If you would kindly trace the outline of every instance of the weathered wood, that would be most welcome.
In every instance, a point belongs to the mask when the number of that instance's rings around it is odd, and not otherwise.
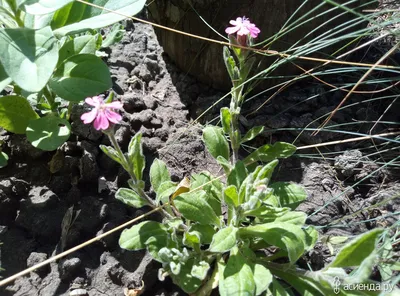
[[[303,4],[305,4],[296,15],[295,20],[300,17],[322,2],[321,0],[310,0],[305,3],[301,0],[195,0],[191,1],[196,11],[193,10],[188,0],[155,0],[148,6],[152,19],[159,24],[201,36],[222,40],[223,39],[214,32],[200,19],[199,15],[216,30],[225,36],[224,30],[229,24],[229,20],[234,19],[239,16],[246,16],[262,30],[257,41],[258,43],[279,31],[292,14]],[[222,58],[222,46],[203,41],[161,29],[156,29],[157,36],[165,51],[170,57],[182,70],[191,74],[201,81],[217,88],[224,89],[230,89],[230,84]],[[308,22],[274,43],[270,48],[278,51],[286,49],[314,29],[343,12],[343,10],[336,10],[317,18],[307,17]],[[352,13],[346,13],[309,35],[306,39],[314,38],[334,27],[355,17]],[[286,64],[273,72],[272,75],[292,75],[300,73],[299,69],[290,64]],[[329,4],[324,4],[313,16],[334,7]],[[324,50],[325,55],[331,53],[337,48],[331,47]],[[364,0],[359,0],[351,6],[358,6]],[[276,84],[277,80],[269,80],[269,85]],[[307,64],[309,68],[316,65]],[[341,4],[347,1],[338,0]],[[301,43],[306,42],[302,39]]]

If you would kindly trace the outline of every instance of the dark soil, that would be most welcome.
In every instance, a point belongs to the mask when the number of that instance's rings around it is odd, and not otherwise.
[[[5,151],[10,157],[9,165],[0,170],[0,233],[2,278],[7,277],[45,260],[59,252],[68,249],[146,212],[148,208],[138,209],[129,208],[114,198],[117,188],[125,185],[128,177],[120,167],[99,150],[99,144],[109,144],[107,138],[91,127],[83,125],[79,118],[86,106],[76,105],[72,118],[73,135],[57,154],[34,149],[22,136],[2,132],[0,136],[6,143]],[[143,147],[147,159],[146,176],[153,159],[159,157],[167,163],[174,181],[181,180],[185,175],[206,170],[217,176],[223,173],[206,151],[201,139],[201,127],[192,121],[224,95],[197,82],[186,74],[179,72],[163,53],[151,26],[128,22],[126,35],[122,41],[110,49],[107,61],[110,67],[117,96],[124,104],[123,122],[116,128],[117,140],[125,150],[130,139],[139,130],[143,135]],[[321,227],[321,234],[345,235],[350,236],[362,233],[378,225],[385,226],[394,222],[396,217],[389,217],[369,223],[356,223],[368,219],[372,213],[366,210],[350,218],[344,217],[399,193],[400,186],[391,172],[384,170],[363,181],[354,188],[348,187],[378,168],[352,144],[332,146],[332,151],[347,151],[333,161],[310,161],[297,157],[281,162],[275,179],[297,182],[305,185],[309,198],[298,208],[310,215],[308,223],[319,226],[326,226],[335,221],[335,227]],[[143,280],[145,287],[144,295],[185,295],[169,281],[159,282],[157,275],[159,265],[144,252],[131,252],[120,249],[118,245],[118,232],[13,282],[0,290],[0,295],[113,295],[124,295],[124,288],[139,288]],[[252,125],[264,125],[269,129],[292,127],[303,128],[313,120],[333,109],[342,97],[328,93],[321,87],[310,84],[292,88],[252,115],[243,118],[243,130]],[[381,114],[369,106],[358,106],[336,115],[332,123],[346,123],[355,118],[359,120],[374,120]],[[332,133],[320,133],[316,138],[306,131],[295,142],[299,146],[338,139],[343,135]],[[306,258],[312,266],[319,268],[331,260],[327,248],[322,243]],[[254,146],[278,140],[293,141],[298,131],[277,132],[270,131],[254,142]],[[61,244],[61,226],[63,218],[72,206],[74,211],[79,213],[76,220],[72,223],[65,242]],[[386,216],[399,211],[400,204],[398,199],[389,202],[374,215]],[[218,115],[219,107],[229,104],[225,101],[217,105],[201,119],[202,124],[211,121]],[[244,106],[248,112],[265,101],[265,97],[259,96]],[[394,120],[397,115],[389,112],[386,120]],[[383,131],[386,127],[380,124],[376,130]],[[352,97],[353,102],[361,101],[359,97]],[[313,94],[321,94],[310,101]]]

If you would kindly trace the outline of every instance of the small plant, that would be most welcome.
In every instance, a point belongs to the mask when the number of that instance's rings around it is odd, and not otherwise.
[[[109,69],[99,56],[105,55],[98,51],[103,47],[109,46],[121,39],[121,25],[115,24],[105,41],[97,30],[125,19],[118,12],[129,15],[134,15],[141,11],[146,0],[125,0],[89,1],[95,5],[101,5],[118,13],[113,13],[72,0],[47,1],[41,0],[28,1],[0,0],[0,91],[8,85],[13,85],[13,94],[0,97],[0,127],[17,134],[26,134],[28,141],[34,146],[43,150],[55,150],[69,138],[71,129],[69,121],[72,104],[81,102],[85,98],[108,90],[112,85]],[[4,155],[1,154],[0,165],[4,162]]]
[[[278,159],[290,157],[296,150],[295,146],[282,142],[260,147],[243,159],[238,158],[240,145],[253,139],[263,131],[263,127],[254,127],[243,136],[238,127],[241,105],[244,98],[246,81],[255,61],[248,50],[236,46],[250,46],[260,31],[245,17],[230,22],[236,27],[226,29],[231,41],[231,48],[225,47],[222,54],[233,85],[230,106],[220,109],[222,127],[208,126],[203,129],[203,139],[209,152],[222,167],[225,173],[226,183],[221,182],[219,177],[212,176],[207,172],[198,173],[182,180],[179,184],[172,182],[166,164],[156,158],[150,168],[150,181],[156,196],[155,201],[145,193],[143,177],[145,162],[141,144],[141,134],[137,133],[130,142],[125,155],[114,137],[113,124],[118,121],[117,116],[106,117],[98,112],[100,103],[94,103],[95,99],[87,99],[88,104],[95,105],[95,110],[81,116],[87,123],[92,122],[109,137],[113,147],[101,146],[102,151],[121,165],[130,175],[129,188],[120,188],[116,193],[116,198],[128,205],[137,208],[148,206],[161,211],[163,222],[144,221],[122,232],[119,243],[122,248],[133,251],[147,249],[156,261],[162,264],[159,274],[160,281],[168,276],[187,293],[198,295],[210,295],[213,289],[218,288],[220,295],[293,295],[292,289],[303,295],[351,295],[341,288],[343,284],[367,282],[377,255],[374,248],[382,230],[376,229],[362,235],[344,246],[330,265],[323,270],[314,272],[299,269],[295,264],[303,254],[313,248],[319,236],[314,227],[305,225],[307,215],[294,209],[308,196],[303,188],[295,184],[284,182],[271,182],[273,172],[278,163]],[[358,267],[353,275],[349,277],[344,268]],[[109,105],[112,109],[119,109],[119,103],[114,102]],[[370,293],[361,292],[357,295],[375,295]]]

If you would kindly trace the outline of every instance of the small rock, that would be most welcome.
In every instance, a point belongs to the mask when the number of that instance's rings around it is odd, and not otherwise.
[[[85,183],[91,183],[96,182],[99,174],[99,170],[96,161],[96,157],[92,154],[86,151],[85,150],[82,157],[80,160],[80,166],[79,164],[80,172],[80,182]]]
[[[131,139],[130,129],[129,127],[124,125],[120,125],[115,132],[115,137],[118,143],[121,147],[124,150],[128,148],[128,145]]]
[[[147,108],[146,107],[146,106],[142,98],[142,97],[135,93],[129,93],[121,97],[121,100],[123,104],[124,108],[126,112],[131,114],[135,112],[139,112]]]
[[[149,83],[153,78],[153,76],[150,70],[143,64],[139,64],[141,65],[136,66],[134,70],[131,72],[131,76],[135,76],[147,83]]]
[[[77,258],[66,259],[61,265],[60,274],[61,279],[65,280],[73,277],[79,269],[81,265],[81,259]]]
[[[88,294],[87,290],[83,289],[74,289],[76,290],[72,290],[69,294],[71,296],[83,296],[88,295]]]
[[[362,165],[362,153],[358,150],[348,150],[350,151],[345,151],[343,155],[337,156],[335,159],[335,163],[334,165],[336,170],[340,171],[341,174],[347,177],[349,177],[355,174],[355,169],[361,167]]]
[[[34,187],[29,193],[28,197],[30,201],[30,204],[36,208],[47,208],[51,207],[57,203],[58,202],[58,198],[56,194],[49,189],[48,187],[44,186],[37,186],[39,187]]]
[[[143,97],[143,101],[145,105],[148,109],[152,109],[152,110],[156,109],[157,105],[157,101],[152,95],[148,95]]]
[[[44,253],[32,252],[29,256],[27,260],[27,267],[31,267],[40,263],[46,260],[48,256],[46,255],[48,254]],[[35,270],[34,272],[38,274],[40,277],[44,277],[50,270],[50,266],[49,265],[45,265],[40,268]]]

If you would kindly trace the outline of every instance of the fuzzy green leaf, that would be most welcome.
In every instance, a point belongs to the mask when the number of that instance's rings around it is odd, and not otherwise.
[[[153,162],[150,168],[150,181],[155,192],[158,192],[158,189],[163,182],[171,181],[170,180],[170,175],[167,168],[165,163],[162,161],[156,158]]]
[[[120,159],[120,155],[118,153],[114,148],[110,146],[100,145],[100,149],[110,158],[118,163],[122,165],[123,164],[123,160]]]
[[[273,194],[279,202],[279,206],[284,207],[288,207],[294,209],[303,201],[307,198],[307,194],[305,190],[302,186],[293,183],[285,182],[275,182],[277,183],[270,184],[270,188],[274,189]]]
[[[123,230],[120,237],[119,242],[120,247],[124,249],[131,250],[139,250],[147,248],[147,241],[151,238],[155,239],[158,244],[164,247],[167,245],[168,235],[166,226],[160,223],[152,221],[144,221],[127,229]]]
[[[140,208],[144,206],[148,205],[148,202],[138,195],[137,192],[127,188],[119,188],[115,195],[115,198],[132,207],[136,208]]]
[[[260,264],[254,264],[253,270],[255,285],[256,283],[256,291],[255,295],[259,295],[263,293],[263,292],[267,290],[272,281],[273,277],[271,273],[267,268]]]
[[[128,158],[130,162],[130,165],[133,166],[133,171],[137,179],[138,180],[142,180],[143,176],[143,171],[145,167],[145,158],[143,153],[141,141],[142,135],[141,133],[136,133],[134,137],[131,140],[128,146]]]
[[[227,181],[228,185],[233,185],[237,187],[238,188],[240,188],[241,185],[246,178],[247,176],[247,171],[245,166],[243,162],[241,161],[237,161],[233,169],[229,175]]]
[[[269,144],[262,146],[256,150],[246,157],[244,161],[246,164],[250,164],[254,162],[260,161],[265,162],[269,162],[278,158],[285,158],[289,157],[296,151],[296,147],[292,144],[281,142],[277,142],[273,145],[269,145]]]
[[[192,224],[188,231],[188,232],[192,233],[196,233],[200,238],[201,245],[202,244],[210,244],[216,231],[214,229],[211,225],[203,225],[196,223],[194,224]]]
[[[232,116],[229,109],[230,108],[224,107],[220,109],[220,117],[223,129],[224,132],[228,134],[230,133],[231,128]]]
[[[25,134],[26,130],[30,120],[39,118],[38,114],[33,110],[27,99],[23,97],[19,96],[5,96],[0,98],[0,127],[4,128],[4,129],[17,134]]]
[[[237,228],[232,226],[228,226],[228,227],[222,229],[217,232],[213,237],[213,239],[209,248],[209,251],[215,253],[223,253],[228,251],[232,249],[236,244],[236,234],[238,230]]]
[[[79,36],[74,38],[68,39],[63,44],[60,49],[59,54],[59,59],[58,64],[62,63],[68,58],[74,55],[81,54],[90,54],[94,55],[96,52],[98,46],[97,45],[99,37],[102,38],[100,35],[85,35]],[[69,36],[65,38],[70,38]]]
[[[352,241],[346,244],[339,252],[333,261],[329,266],[332,267],[346,267],[359,266],[363,261],[366,258],[374,251],[376,247],[377,239],[383,231],[382,229],[374,229],[370,231],[359,236]]]
[[[222,129],[217,127],[211,126],[209,126],[203,129],[203,139],[207,148],[209,152],[215,159],[219,156],[221,156],[228,160],[230,158],[229,147],[229,146]]]
[[[179,212],[187,219],[193,221],[198,222],[203,225],[207,225],[208,224],[220,226],[221,223],[218,217],[212,208],[206,200],[206,193],[203,191],[196,191],[184,193],[178,196],[174,199],[174,203]]]
[[[234,207],[238,207],[239,205],[239,196],[237,191],[237,187],[233,185],[231,185],[226,188],[224,192],[224,199],[227,204],[232,206]]]
[[[229,175],[233,168],[229,161],[223,157],[222,156],[218,156],[216,159],[217,161],[222,167],[223,168],[226,175]]]
[[[9,159],[7,154],[1,151],[0,152],[0,168],[2,168],[6,166],[7,166],[8,162],[8,158]]]
[[[30,0],[28,1],[23,1],[23,3],[20,7],[21,9],[30,14],[37,15],[43,15],[51,13],[61,8],[74,0]]]
[[[264,126],[256,126],[249,130],[241,140],[241,144],[245,143],[246,142],[250,141],[256,137],[264,131]]]

